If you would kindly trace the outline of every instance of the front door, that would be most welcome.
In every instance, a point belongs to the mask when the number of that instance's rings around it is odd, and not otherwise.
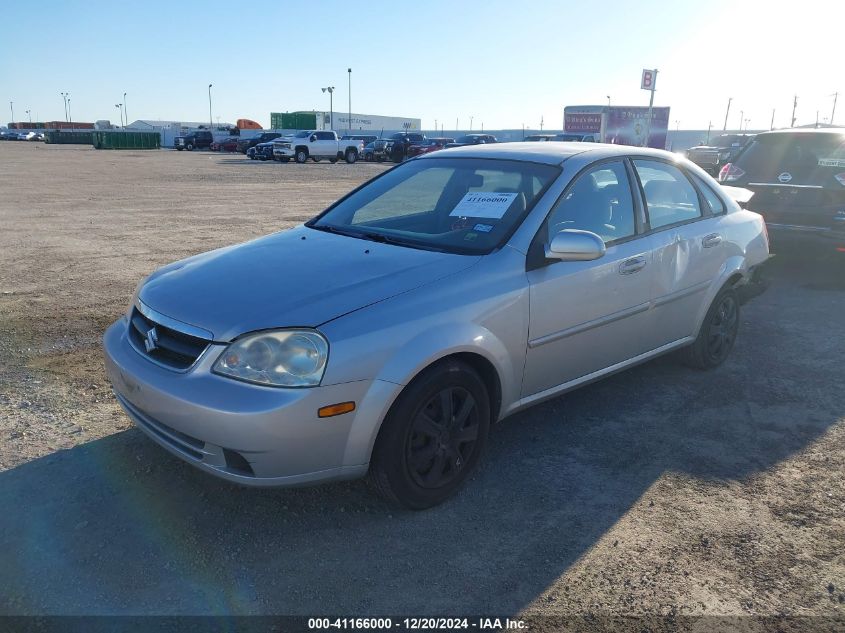
[[[624,161],[604,162],[577,177],[552,210],[539,237],[546,243],[558,232],[565,229],[580,229],[597,233],[605,242],[607,250],[604,256],[594,261],[558,261],[546,264],[528,272],[530,303],[529,337],[522,396],[526,397],[591,374],[649,351],[644,335],[650,327],[651,313],[649,309],[653,270],[651,237],[638,236],[631,188]]]

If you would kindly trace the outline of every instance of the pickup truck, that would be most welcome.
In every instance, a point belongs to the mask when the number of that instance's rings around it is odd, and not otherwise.
[[[297,163],[305,163],[310,157],[315,163],[325,158],[334,163],[341,159],[351,164],[356,162],[359,156],[363,151],[363,142],[358,140],[339,140],[337,134],[333,131],[320,131],[313,130],[300,132],[292,137],[283,137],[273,142],[273,158],[287,163],[292,157]]]
[[[198,130],[183,136],[177,136],[174,140],[174,146],[179,151],[185,149],[189,151],[202,148],[209,149],[214,140],[211,131],[205,130]]]

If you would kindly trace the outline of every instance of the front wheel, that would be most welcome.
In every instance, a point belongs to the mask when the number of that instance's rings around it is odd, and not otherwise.
[[[739,330],[739,303],[736,292],[732,287],[722,289],[712,303],[705,317],[698,335],[694,343],[682,351],[682,358],[687,365],[699,369],[709,369],[717,367],[725,361],[733,348]]]
[[[186,149],[189,151],[193,151],[194,147],[194,145],[190,143],[186,145]]]
[[[371,462],[369,478],[376,491],[392,503],[412,509],[423,509],[439,504],[456,492],[476,467],[486,442],[491,422],[491,413],[488,392],[483,381],[471,367],[459,361],[449,360],[432,367],[418,376],[401,394],[387,416],[376,440]]]
[[[348,164],[352,164],[356,162],[358,157],[357,152],[353,149],[348,149],[345,154],[345,160]]]
[[[296,162],[302,164],[306,162],[308,158],[308,151],[304,150],[297,150],[295,154],[295,158]]]

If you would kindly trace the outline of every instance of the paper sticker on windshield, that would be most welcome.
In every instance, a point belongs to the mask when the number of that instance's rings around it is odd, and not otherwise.
[[[489,233],[494,228],[493,225],[487,224],[477,223],[473,228],[473,230],[478,232]]]
[[[818,166],[829,167],[845,167],[845,159],[818,159]]]
[[[487,192],[470,192],[465,195],[450,214],[450,216],[460,216],[476,218],[501,219],[507,210],[519,194],[515,193]]]

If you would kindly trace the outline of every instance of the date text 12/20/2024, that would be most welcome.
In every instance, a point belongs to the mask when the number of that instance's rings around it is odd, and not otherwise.
[[[517,619],[489,617],[467,618],[440,618],[434,617],[404,618],[398,620],[383,618],[308,618],[308,630],[330,630],[334,629],[349,630],[457,630],[527,630],[528,626],[525,621]]]

